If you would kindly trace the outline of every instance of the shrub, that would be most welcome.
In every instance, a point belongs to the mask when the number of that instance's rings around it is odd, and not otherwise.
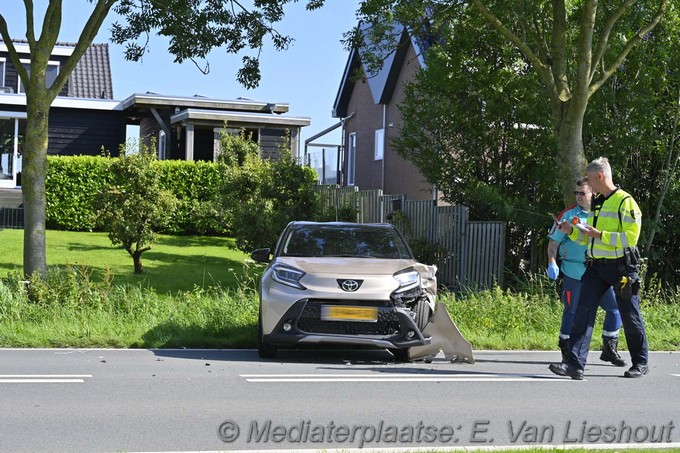
[[[163,160],[154,162],[154,167],[159,172],[160,184],[162,188],[172,193],[177,199],[175,214],[159,232],[169,234],[184,234],[223,235],[227,233],[228,228],[219,207],[220,188],[224,182],[224,172],[220,170],[221,166],[212,162],[198,161]]]
[[[76,231],[89,231],[102,230],[96,225],[97,210],[95,203],[97,197],[111,185],[111,165],[119,159],[99,156],[52,156],[48,158],[49,168],[46,182],[47,202],[47,228],[54,229]],[[173,160],[154,161],[153,166],[159,174],[161,187],[173,193],[178,200],[175,214],[158,232],[169,234],[190,234],[223,235],[227,233],[227,227],[219,209],[219,196],[224,174],[217,164],[209,162],[197,162]],[[121,156],[126,153],[122,149]]]
[[[96,198],[111,182],[110,166],[113,160],[104,157],[94,156],[49,156],[48,161],[48,170],[46,178],[46,227],[52,229],[79,231],[93,231],[96,227],[96,209],[94,203]]]
[[[166,226],[173,213],[176,201],[173,195],[161,187],[159,173],[155,167],[156,157],[155,153],[142,151],[137,154],[124,155],[114,161],[111,166],[112,178],[112,185],[104,191],[98,201],[99,218],[113,245],[121,244],[133,260],[135,274],[144,273],[140,255],[151,249],[151,244],[155,241],[158,230]]]
[[[288,222],[295,220],[310,220],[316,217],[319,207],[319,195],[314,188],[316,177],[312,169],[297,165],[286,153],[281,153],[285,156],[275,161],[263,161],[257,156],[248,156],[242,166],[225,167],[225,185],[222,192],[223,206],[230,225],[238,249],[247,252],[260,247],[273,247],[279,235]]]

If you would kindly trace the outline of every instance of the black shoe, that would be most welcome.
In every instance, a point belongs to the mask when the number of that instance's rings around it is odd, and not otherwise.
[[[575,380],[583,380],[583,371],[575,368],[567,363],[554,363],[549,365],[549,370],[555,374],[559,376],[568,376]]]
[[[624,373],[624,377],[629,378],[639,378],[647,374],[649,370],[647,365],[636,364],[638,365],[634,365],[628,370]]]
[[[600,358],[600,360],[614,364],[615,366],[622,367],[628,364],[622,359],[617,350],[618,340],[619,339],[613,338],[607,340],[603,340],[602,352]]]
[[[558,346],[560,349],[562,357],[562,362],[565,363],[567,362],[569,358],[570,346],[570,342],[568,338],[566,339],[559,339],[558,342]]]

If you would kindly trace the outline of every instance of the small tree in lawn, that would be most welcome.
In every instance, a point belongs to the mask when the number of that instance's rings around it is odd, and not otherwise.
[[[157,238],[157,230],[172,216],[176,202],[175,196],[160,187],[160,174],[155,167],[156,155],[152,151],[155,147],[153,142],[149,148],[140,143],[140,152],[128,155],[121,151],[121,157],[116,159],[111,166],[112,184],[107,191],[101,194],[99,218],[113,245],[121,244],[133,259],[135,275],[143,273],[141,255],[151,249],[151,245]]]

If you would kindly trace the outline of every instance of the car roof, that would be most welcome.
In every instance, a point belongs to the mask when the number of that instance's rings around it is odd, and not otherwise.
[[[288,224],[291,226],[307,226],[305,225],[314,226],[320,226],[343,227],[358,227],[381,228],[394,228],[394,225],[389,223],[367,223],[345,222],[324,222],[302,221],[293,221]]]

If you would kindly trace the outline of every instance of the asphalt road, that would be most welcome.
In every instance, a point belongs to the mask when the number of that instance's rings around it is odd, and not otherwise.
[[[546,366],[559,358],[559,352],[509,352],[475,351],[476,364],[452,364],[442,358],[430,363],[397,364],[384,351],[292,351],[282,353],[279,361],[261,361],[253,350],[51,350],[0,350],[0,452],[115,452],[187,451],[384,448],[513,447],[552,444],[585,447],[606,444],[620,448],[632,445],[680,448],[680,353],[651,353],[649,376],[636,380],[622,378],[623,370],[597,361],[598,354],[592,353],[584,382],[553,376]]]

